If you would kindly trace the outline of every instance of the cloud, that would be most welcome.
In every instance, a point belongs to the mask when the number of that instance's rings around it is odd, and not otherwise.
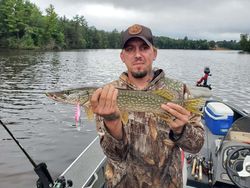
[[[248,7],[250,7],[250,1],[246,0],[211,0],[207,1],[199,0],[153,0],[128,0],[124,1],[110,0],[76,0],[72,1],[60,0],[30,0],[33,2],[43,10],[50,4],[54,5],[56,12],[61,16],[65,15],[66,17],[71,18],[77,14],[84,16],[90,26],[94,26],[98,29],[109,31],[111,31],[116,28],[119,32],[123,30],[133,23],[139,23],[151,27],[154,35],[171,37],[176,38],[183,38],[187,36],[194,39],[223,40],[239,40],[241,33],[250,33],[250,25],[248,19],[250,16],[250,11],[248,11]]]

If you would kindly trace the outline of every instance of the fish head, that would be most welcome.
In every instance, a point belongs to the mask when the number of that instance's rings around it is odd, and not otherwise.
[[[89,100],[91,96],[95,90],[94,88],[78,88],[76,89],[72,89],[55,92],[47,92],[46,95],[47,97],[51,98],[51,99],[56,101],[65,103],[74,104],[74,105],[79,104],[82,106],[84,106]]]

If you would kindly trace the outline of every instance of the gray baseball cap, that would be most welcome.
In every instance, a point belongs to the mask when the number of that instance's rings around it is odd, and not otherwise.
[[[121,35],[122,37],[122,48],[124,48],[127,41],[133,38],[139,38],[146,42],[147,45],[149,46],[153,45],[153,36],[151,30],[149,28],[142,25],[136,24],[135,24],[131,26],[124,32],[123,31]]]

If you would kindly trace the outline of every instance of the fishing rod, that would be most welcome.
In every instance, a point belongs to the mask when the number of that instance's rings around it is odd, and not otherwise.
[[[0,119],[1,126],[2,125],[12,138],[22,151],[28,159],[34,168],[34,170],[38,176],[39,178],[37,182],[37,188],[50,188],[54,187],[59,188],[65,188],[66,186],[66,182],[64,177],[60,177],[56,180],[55,184],[47,168],[47,165],[44,163],[43,162],[37,165],[34,161],[21,145],[8,128]],[[71,180],[68,180],[67,183],[68,187],[71,187],[73,184]]]

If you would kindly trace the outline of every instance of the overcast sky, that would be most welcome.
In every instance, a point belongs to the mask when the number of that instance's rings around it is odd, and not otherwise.
[[[88,26],[94,26],[100,30],[111,31],[116,28],[119,31],[125,30],[129,25],[136,23],[142,24],[151,28],[154,35],[159,36],[165,36],[173,38],[183,38],[187,35],[189,39],[205,39],[218,41],[219,40],[240,40],[240,33],[250,33],[250,0],[29,0],[34,3],[43,11],[51,4],[55,7],[56,13],[60,16],[65,16],[70,19],[77,14],[85,17],[86,21],[88,22]]]

